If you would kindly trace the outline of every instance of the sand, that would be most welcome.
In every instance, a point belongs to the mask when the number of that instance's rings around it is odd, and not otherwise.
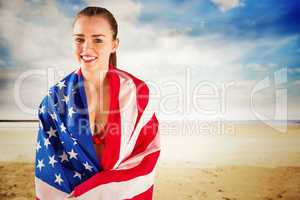
[[[228,166],[226,167],[213,168],[206,169],[192,168],[188,169],[184,168],[162,168],[158,171],[156,184],[155,199],[164,200],[164,199],[185,200],[267,200],[283,199],[288,200],[300,200],[300,167],[285,167],[273,168],[237,166]]]
[[[26,199],[34,199],[34,177],[33,164],[31,163],[26,163],[4,162],[0,162],[0,199],[3,200],[8,200],[13,199],[17,200]]]
[[[170,168],[159,167],[156,176],[154,199],[163,200],[171,199],[174,200],[245,200],[273,200],[277,199],[288,200],[300,200],[300,167],[286,167],[268,168],[262,167],[232,166],[205,169],[199,168],[179,168],[175,166]],[[0,162],[0,200],[34,199],[33,163]]]

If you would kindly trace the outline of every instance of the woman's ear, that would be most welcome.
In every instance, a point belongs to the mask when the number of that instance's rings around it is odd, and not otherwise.
[[[119,40],[117,37],[114,41],[113,39],[113,44],[112,48],[113,46],[111,53],[117,52],[115,51],[118,49],[119,45]]]

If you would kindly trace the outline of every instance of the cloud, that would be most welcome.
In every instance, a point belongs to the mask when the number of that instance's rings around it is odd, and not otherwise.
[[[296,80],[292,82],[293,85],[300,86],[300,80]]]
[[[241,6],[242,4],[240,0],[211,0],[222,12],[226,12],[234,8]]]
[[[5,41],[9,49],[11,58],[13,59],[16,66],[11,66],[9,67],[44,68],[54,66],[69,67],[75,63],[71,61],[72,55],[72,45],[70,37],[71,35],[71,19],[67,17],[59,10],[55,1],[48,1],[37,3],[33,3],[23,0],[17,1],[5,1],[1,3],[1,9],[0,13],[1,23],[1,27],[0,38]]]
[[[245,66],[245,67],[255,72],[267,72],[275,68],[276,67],[278,67],[278,65],[274,63],[252,63]]]
[[[123,24],[133,23],[137,22],[141,9],[141,5],[138,1],[124,0],[120,1],[116,0],[105,0],[101,1],[97,0],[87,0],[85,1],[88,6],[98,6],[107,8],[111,12],[112,12],[116,19],[117,19],[118,23]]]
[[[3,66],[7,63],[3,60],[5,59],[0,59],[0,66]]]
[[[300,67],[296,67],[292,68],[288,67],[288,73],[295,74],[300,73]]]

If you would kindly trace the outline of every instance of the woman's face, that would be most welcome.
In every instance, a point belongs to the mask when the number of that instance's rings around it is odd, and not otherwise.
[[[89,17],[87,16],[81,16],[75,21],[73,32],[75,48],[75,55],[77,60],[84,69],[89,71],[100,70],[98,69],[107,70],[109,62],[109,58],[111,53],[115,52],[118,46],[118,40],[113,40],[113,33],[110,25],[108,21],[104,17],[98,16]]]

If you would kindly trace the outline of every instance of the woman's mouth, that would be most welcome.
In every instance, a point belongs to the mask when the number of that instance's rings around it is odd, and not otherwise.
[[[87,55],[80,55],[81,60],[82,60],[86,63],[90,63],[95,61],[97,58],[98,57]]]

